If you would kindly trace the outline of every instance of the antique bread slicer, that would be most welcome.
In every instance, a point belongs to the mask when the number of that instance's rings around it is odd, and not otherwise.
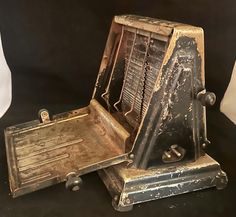
[[[113,198],[112,203],[115,209],[122,211],[131,210],[134,204],[211,187],[222,189],[227,185],[227,176],[221,169],[219,164],[204,152],[205,147],[209,144],[206,133],[206,115],[205,106],[215,104],[215,95],[205,90],[204,71],[204,36],[201,28],[183,24],[138,16],[129,15],[114,17],[105,49],[92,98],[88,107],[75,110],[50,117],[48,110],[40,110],[38,120],[10,127],[5,130],[6,147],[9,171],[10,186],[13,198],[66,180],[66,188],[76,191],[81,187],[81,175],[94,171],[99,170],[99,174]]]

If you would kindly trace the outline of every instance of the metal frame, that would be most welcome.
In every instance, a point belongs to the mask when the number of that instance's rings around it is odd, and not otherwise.
[[[127,168],[126,164],[121,164],[107,168],[98,172],[112,197],[112,206],[118,211],[128,211],[132,210],[134,204],[140,203],[172,196],[213,187],[219,189],[223,189],[227,184],[227,176],[221,169],[219,163],[206,154],[193,162],[183,163],[177,166],[168,166],[157,168],[151,168],[146,170]]]

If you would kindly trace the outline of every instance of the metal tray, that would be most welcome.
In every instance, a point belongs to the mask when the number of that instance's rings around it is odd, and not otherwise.
[[[13,196],[15,197],[58,183],[66,180],[67,174],[72,172],[80,175],[123,162],[126,159],[125,146],[129,138],[129,134],[96,100],[92,100],[88,107],[76,110],[55,116],[52,120],[46,120],[42,123],[38,120],[7,128],[5,131],[6,144],[9,172],[10,185]]]

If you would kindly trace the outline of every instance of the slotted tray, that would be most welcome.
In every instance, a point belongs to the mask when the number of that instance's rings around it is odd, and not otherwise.
[[[92,100],[88,107],[56,116],[53,120],[47,123],[39,123],[39,120],[7,128],[5,132],[9,171],[10,184],[13,196],[17,196],[49,186],[66,180],[66,174],[73,172],[80,175],[119,163],[125,160],[125,146],[126,142],[129,137],[129,133],[95,100]]]

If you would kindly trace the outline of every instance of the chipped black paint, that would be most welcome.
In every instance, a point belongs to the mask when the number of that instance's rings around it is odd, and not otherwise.
[[[202,141],[205,137],[204,124],[204,111],[202,106],[196,99],[196,94],[204,88],[201,76],[201,59],[197,49],[197,45],[194,38],[182,37],[177,40],[173,53],[168,62],[163,68],[161,76],[160,88],[154,93],[140,133],[136,143],[134,152],[136,156],[134,164],[136,167],[145,168],[151,166],[155,166],[163,164],[162,159],[162,153],[174,144],[178,144],[187,151],[183,160],[196,160],[201,154],[201,145]]]

